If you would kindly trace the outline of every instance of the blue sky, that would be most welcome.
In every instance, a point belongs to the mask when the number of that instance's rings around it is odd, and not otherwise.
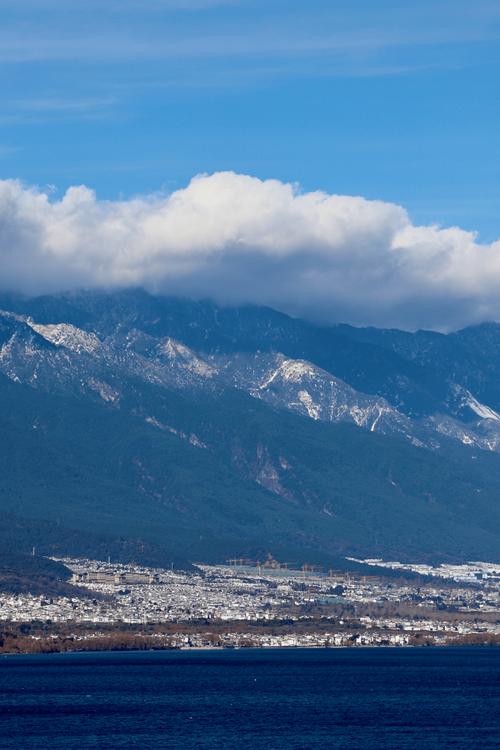
[[[102,199],[183,187],[195,173],[228,170],[300,183],[304,189],[363,196],[404,204],[415,223],[437,223],[478,230],[484,242],[500,236],[500,2],[423,0],[416,3],[366,0],[240,0],[100,0],[12,0],[0,2],[0,177],[20,178],[30,184],[54,185],[60,193],[69,185],[84,183],[96,189]]]

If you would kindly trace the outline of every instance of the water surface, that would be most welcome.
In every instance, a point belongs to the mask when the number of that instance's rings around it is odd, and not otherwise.
[[[486,648],[454,649],[379,649],[253,649],[245,650],[78,654],[0,657],[0,747],[21,750],[44,749],[87,750],[98,748],[167,748],[221,750],[244,748],[255,750],[303,750],[325,748],[344,750],[462,750],[500,748],[500,649]]]

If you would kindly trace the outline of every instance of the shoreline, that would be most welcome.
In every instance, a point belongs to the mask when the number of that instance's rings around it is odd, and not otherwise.
[[[445,643],[408,644],[401,645],[393,644],[384,645],[362,644],[356,646],[340,645],[284,645],[220,646],[167,646],[155,648],[117,648],[95,649],[90,648],[31,651],[14,651],[0,652],[0,658],[61,655],[96,654],[145,653],[167,653],[180,652],[184,653],[203,652],[236,652],[261,651],[270,652],[285,651],[289,652],[298,651],[334,651],[389,650],[397,651],[406,650],[437,649],[442,650],[461,649],[496,649],[500,647],[500,643],[469,643],[451,642]]]
[[[0,627],[0,655],[55,653],[153,651],[184,651],[243,650],[251,648],[272,649],[392,648],[413,647],[487,646],[491,647],[500,646],[500,633],[484,631],[479,632],[433,629],[372,628],[364,628],[358,619],[343,624],[324,619],[312,619],[294,623],[280,621],[268,622],[230,622],[226,621],[158,623],[147,626],[113,625],[96,626],[90,623],[7,623]]]

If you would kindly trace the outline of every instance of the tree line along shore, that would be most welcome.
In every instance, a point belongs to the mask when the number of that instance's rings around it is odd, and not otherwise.
[[[422,646],[500,646],[500,635],[486,632],[465,634],[422,632],[406,633],[403,639],[398,628],[388,631],[368,631],[356,622],[345,622],[342,627],[332,627],[332,621],[318,619],[292,623],[283,621],[247,622],[211,622],[165,623],[143,626],[130,625],[116,626],[74,625],[70,623],[54,628],[45,623],[6,623],[0,627],[0,655],[114,651],[139,651],[190,648],[239,648],[268,646],[299,647]]]

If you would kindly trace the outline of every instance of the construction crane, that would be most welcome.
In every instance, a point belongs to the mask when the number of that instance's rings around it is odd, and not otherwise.
[[[321,566],[313,564],[304,563],[301,568],[302,571],[304,575],[307,573],[318,573],[322,570]]]

